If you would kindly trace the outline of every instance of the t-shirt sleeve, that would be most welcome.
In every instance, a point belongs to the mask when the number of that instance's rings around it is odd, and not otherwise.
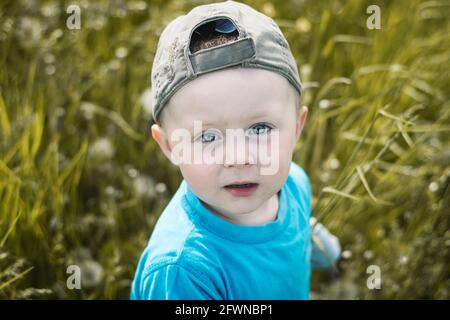
[[[141,298],[147,300],[212,300],[221,299],[212,287],[208,286],[205,280],[204,280],[198,275],[182,266],[174,264],[169,264],[148,273],[143,280],[142,294]]]

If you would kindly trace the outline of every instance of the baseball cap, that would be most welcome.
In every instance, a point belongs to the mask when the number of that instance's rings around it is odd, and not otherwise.
[[[151,78],[151,93],[153,118],[157,121],[165,105],[178,89],[202,74],[231,67],[258,68],[264,69],[278,73],[285,77],[301,96],[302,89],[296,63],[288,43],[280,29],[274,20],[245,4],[233,1],[221,2],[197,6],[188,13],[172,20],[161,33],[152,67]],[[193,36],[202,32],[211,32],[211,30],[217,33],[229,34],[233,33],[237,35],[236,39],[223,44],[194,52],[191,52],[191,43]]]

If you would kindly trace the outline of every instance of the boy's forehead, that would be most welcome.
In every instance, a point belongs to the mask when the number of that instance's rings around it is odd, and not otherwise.
[[[273,72],[260,69],[248,69],[240,68],[234,69],[222,70],[201,76],[180,89],[172,98],[167,106],[168,112],[167,117],[173,119],[180,125],[198,120],[206,124],[219,124],[234,123],[238,120],[246,121],[252,119],[274,116],[281,111],[280,109],[291,102],[294,94],[293,89],[285,78]]]
[[[204,112],[196,108],[188,117],[184,117],[182,123],[186,124],[186,127],[192,126],[195,121],[201,121],[203,127],[220,127],[229,128],[238,127],[251,121],[264,120],[268,121],[268,120],[276,118],[278,114],[281,106],[266,104],[257,108],[248,105],[236,106],[231,106],[227,108],[210,108]]]

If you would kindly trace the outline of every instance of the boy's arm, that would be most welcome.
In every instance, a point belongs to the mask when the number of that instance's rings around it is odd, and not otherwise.
[[[142,293],[141,298],[148,300],[206,300],[221,299],[216,292],[206,285],[206,283],[200,277],[183,267],[175,264],[169,264],[150,272],[143,280]]]
[[[314,269],[326,269],[332,267],[335,262],[339,259],[341,253],[341,249],[338,238],[332,234],[320,223],[313,217],[310,218],[311,234],[312,241],[311,258],[311,267]]]

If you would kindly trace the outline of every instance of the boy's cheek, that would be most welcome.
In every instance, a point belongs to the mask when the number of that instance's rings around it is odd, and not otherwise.
[[[212,165],[192,164],[181,164],[179,167],[184,179],[186,180],[191,187],[201,188],[210,185],[215,180],[216,174],[214,169]]]

